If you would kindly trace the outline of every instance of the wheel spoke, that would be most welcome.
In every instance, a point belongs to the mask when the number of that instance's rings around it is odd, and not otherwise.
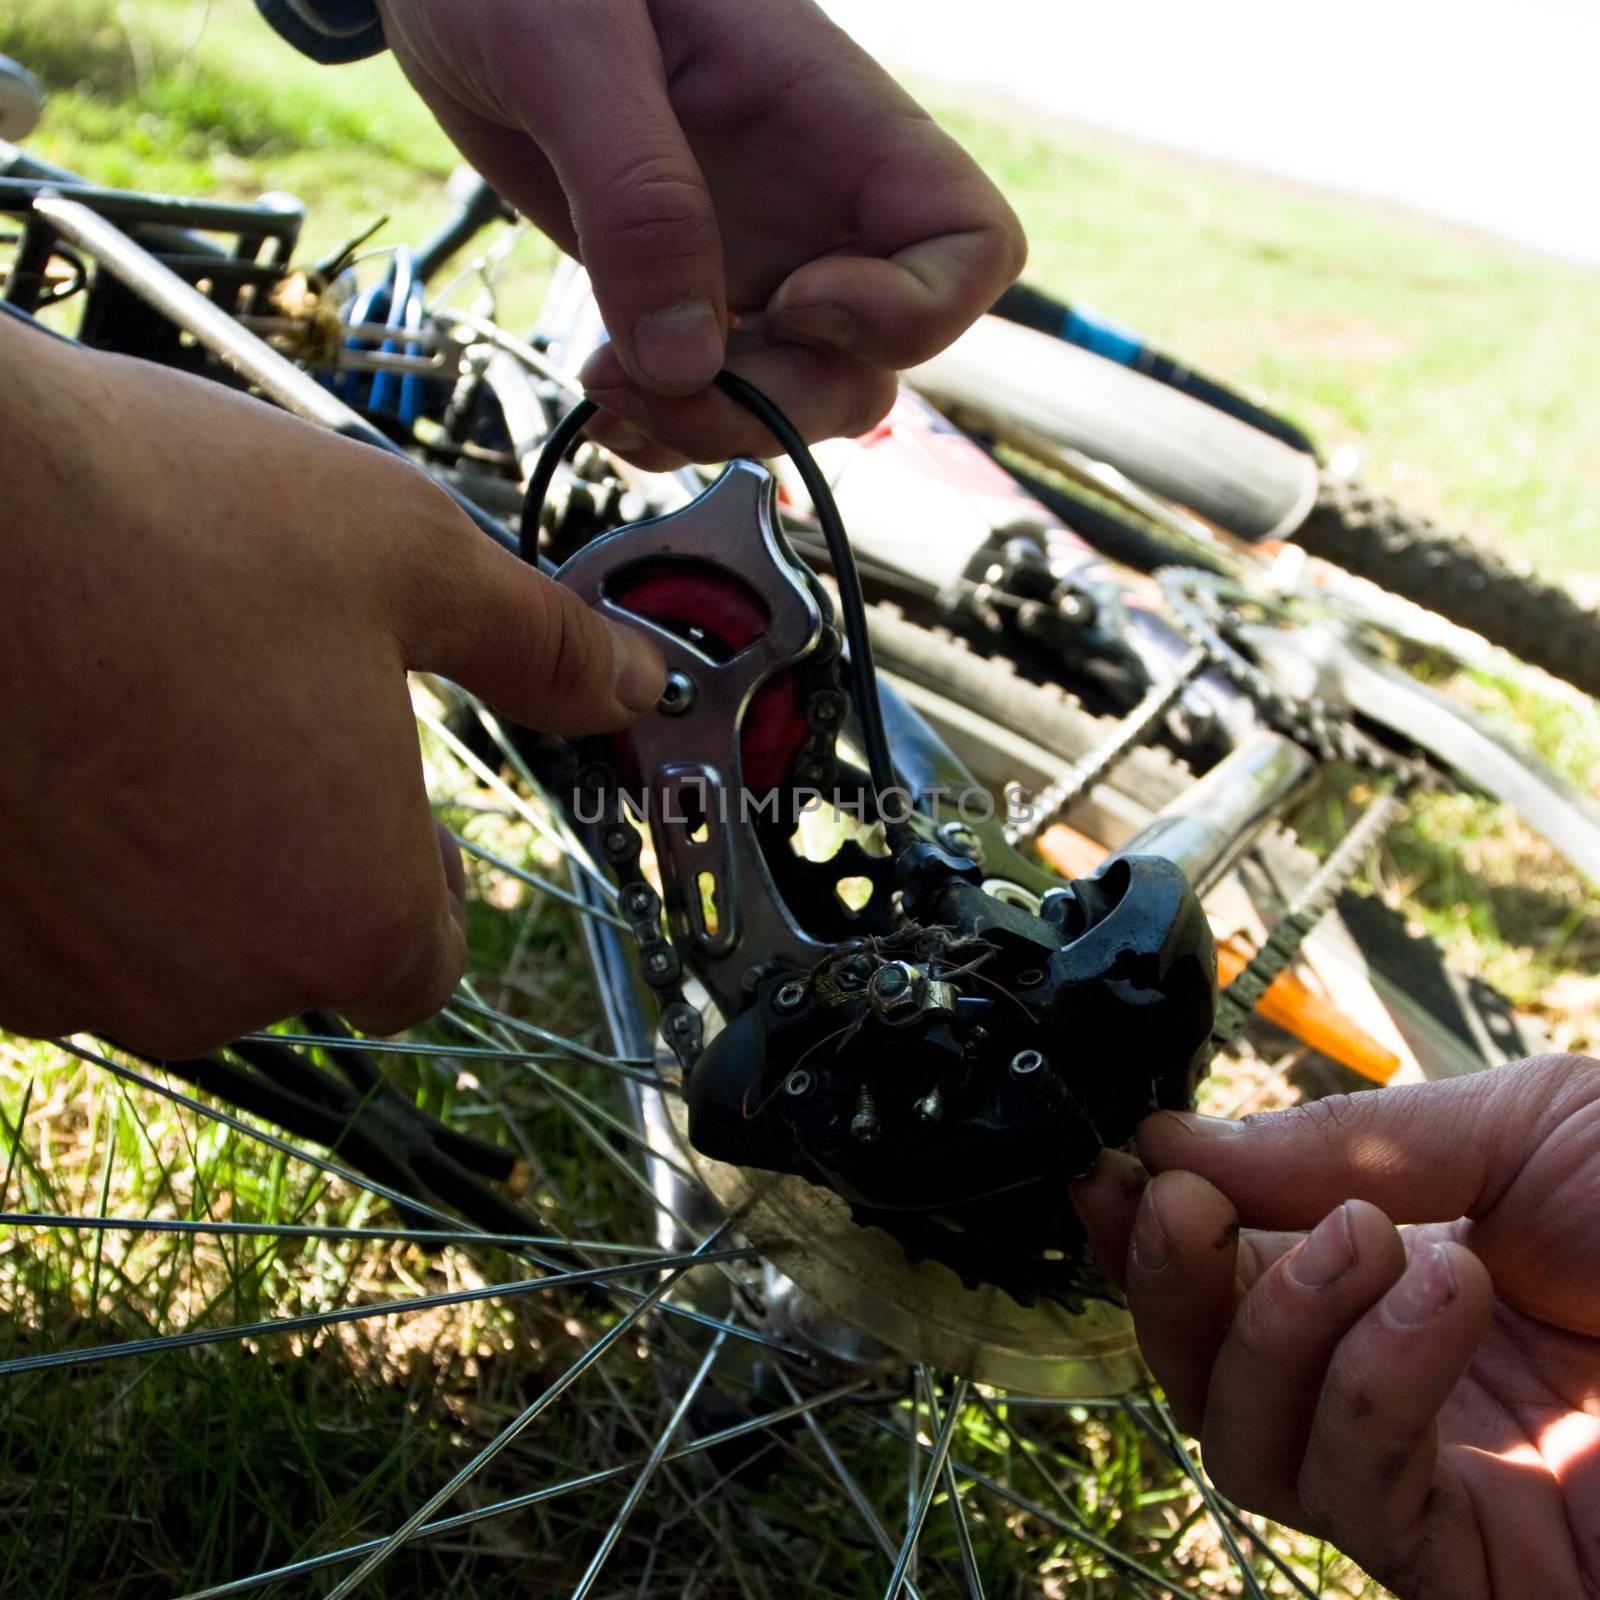
[[[970,1600],[985,1600],[984,1589],[973,1546],[970,1528],[952,1463],[947,1456],[940,1473],[956,1533],[963,1574]],[[926,1401],[931,1422],[936,1429],[940,1426],[940,1413],[936,1394],[926,1368],[919,1366],[919,1377],[926,1386]]]
[[[1238,1508],[1223,1496],[1206,1480],[1203,1485],[1196,1483],[1213,1518],[1219,1516],[1245,1535],[1255,1549],[1265,1557],[1306,1600],[1319,1600],[1319,1593],[1305,1581]],[[1129,1398],[1121,1402],[1121,1408],[1131,1414],[1193,1480],[1197,1475],[1197,1470],[1183,1445],[1181,1435],[1169,1408],[1160,1396],[1151,1391],[1147,1398],[1161,1420],[1162,1426],[1159,1432],[1143,1422],[1138,1404]]]
[[[640,1057],[625,1058],[606,1054],[498,1010],[476,999],[469,988],[464,988],[454,996],[448,1009],[440,1015],[445,1020],[463,1027],[463,1019],[454,1014],[463,1010],[519,1034],[532,1038],[587,1063],[618,1072],[649,1087],[661,1090],[676,1089],[654,1072],[654,1060]],[[435,1047],[436,1054],[450,1054],[449,1047]],[[548,1060],[548,1056],[533,1056],[534,1060]]]
[[[246,1222],[9,1212],[0,1212],[0,1227],[190,1234],[201,1236],[235,1236],[376,1243],[413,1243],[421,1245],[486,1246],[507,1249],[559,1248],[636,1256],[650,1247],[613,1241],[577,1240],[554,1236],[484,1233],[458,1230],[352,1227],[266,1222]]]
[[[65,1038],[51,1041],[62,1050],[207,1119],[229,1127],[251,1139],[387,1201],[404,1210],[438,1221],[453,1230],[460,1228],[459,1220],[426,1202],[404,1194],[299,1147],[263,1129],[256,1128],[229,1113],[208,1105]],[[791,1344],[766,1333],[713,1317],[689,1307],[667,1302],[662,1309],[667,1314],[804,1360],[804,1353]],[[563,1265],[528,1248],[524,1253],[537,1264],[559,1272]],[[615,1293],[632,1298],[642,1297],[643,1292],[621,1284],[609,1286]],[[469,1236],[479,1237],[475,1229]]]
[[[1142,1409],[1124,1400],[1123,1408],[1148,1434],[1169,1446],[1168,1453],[1195,1486],[1251,1600],[1268,1600],[1255,1573],[1244,1553],[1209,1481],[1190,1456],[1164,1402],[1152,1390],[1147,1395],[1148,1404],[1160,1422],[1159,1428],[1144,1415]]]
[[[953,1455],[950,1464],[959,1477],[980,1486],[1059,1533],[1093,1550],[1126,1576],[1141,1578],[1157,1590],[1182,1598],[1185,1592],[1172,1581],[1114,1546],[1091,1530],[1074,1508],[1069,1507],[1070,1521]],[[886,1418],[865,1418],[870,1426],[903,1439],[904,1431]],[[979,1402],[992,1418],[996,1415],[980,1392]],[[1146,1591],[1136,1590],[1139,1594],[1148,1596]]]
[[[483,782],[506,802],[520,818],[569,856],[586,875],[590,877],[608,898],[615,898],[614,886],[584,850],[520,795],[497,773],[464,744],[440,719],[424,709],[414,708],[417,719],[446,744],[457,758]],[[494,731],[485,720],[485,728],[493,735]],[[480,710],[479,719],[484,722],[484,715]],[[463,696],[464,703],[472,703]]]
[[[699,1252],[615,1264],[541,1277],[354,1307],[342,1307],[285,1318],[274,1318],[217,1329],[193,1329],[180,1333],[77,1350],[66,1350],[0,1361],[0,1377],[47,1369],[87,1366],[111,1360],[159,1354],[178,1349],[237,1342],[244,1339],[320,1329],[330,1326],[549,1290],[603,1283],[620,1274],[673,1269],[680,1271],[704,1261],[750,1259],[758,1253],[748,1247],[729,1251]]]
[[[665,1457],[671,1443],[722,1350],[725,1336],[719,1334],[711,1344],[670,1417],[602,1540],[600,1545],[573,1594],[572,1600],[587,1600],[605,1563]]]
[[[583,914],[611,924],[624,930],[629,926],[620,916],[592,905],[571,891],[520,867],[453,830],[451,836],[462,850],[508,876]]]
[[[683,1265],[675,1268],[526,1408],[377,1548],[364,1558],[359,1567],[332,1590],[326,1600],[343,1600],[409,1539],[444,1504],[491,1463],[509,1445],[557,1399],[631,1330],[672,1288],[698,1257],[702,1257],[731,1226],[731,1221],[721,1225]]]
[[[813,1415],[805,1414],[803,1420],[809,1434],[820,1450],[831,1472],[886,1557],[892,1560],[896,1557],[896,1546],[859,1483],[849,1471],[832,1441]],[[782,1385],[792,1399],[798,1401],[798,1391],[789,1374],[780,1368],[777,1374]],[[903,1592],[913,1600],[922,1600],[912,1580],[903,1583]]]
[[[436,1042],[382,1039],[372,1040],[340,1034],[321,1034],[262,1030],[241,1036],[242,1042],[257,1042],[308,1047],[327,1047],[374,1055],[410,1055],[415,1056],[499,1060],[515,1063],[542,1062],[561,1058],[548,1051],[532,1052],[503,1047],[497,1048],[449,1045]]]
[[[418,1540],[450,1533],[575,1492],[608,1483],[643,1468],[643,1459],[616,1465],[425,1524],[412,1537]],[[723,1429],[666,1452],[665,1463],[680,1461],[833,1405],[856,1394],[867,1386],[864,1378],[840,1385],[810,1399],[803,1400]],[[293,1577],[300,1577],[380,1550],[386,1541],[379,1537],[183,1595],[178,1600],[220,1600]]]
[[[914,1562],[923,1527],[950,1451],[955,1429],[970,1386],[967,1378],[958,1378],[953,1385],[948,1407],[933,1441],[910,1522],[884,1600],[898,1600],[906,1584],[907,1576]]]

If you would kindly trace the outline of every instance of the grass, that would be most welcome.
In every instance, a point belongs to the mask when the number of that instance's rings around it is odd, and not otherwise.
[[[1033,237],[1033,277],[1134,323],[1155,340],[1287,407],[1329,444],[1359,444],[1375,481],[1553,571],[1592,581],[1600,572],[1600,303],[1594,275],[1427,226],[1048,126],[1024,126],[968,101],[937,106],[1013,197]],[[569,1361],[605,1315],[520,1297],[324,1333],[7,1380],[0,1390],[0,1593],[152,1599],[395,1525]],[[416,238],[437,220],[454,154],[388,61],[320,70],[270,40],[244,0],[13,0],[0,19],[0,50],[32,64],[53,90],[37,153],[105,183],[225,197],[288,189],[309,205],[308,251],[321,255],[388,214],[387,239]],[[0,1357],[491,1283],[517,1271],[510,1258],[251,1242],[10,1230],[0,1244]],[[388,1214],[359,1193],[36,1044],[0,1043],[6,1208],[68,1213],[378,1223]],[[881,1574],[855,1520],[821,1490],[813,1440],[799,1429],[767,1443],[755,1468],[734,1457],[676,1468],[607,1567],[608,1593],[875,1595]],[[1429,806],[1372,867],[1373,883],[1520,1001],[1545,1002],[1600,957],[1600,902],[1537,843],[1476,802],[1450,799]],[[1016,1412],[1016,1437],[977,1414],[962,1430],[962,1457],[1047,1505],[1060,1493],[1105,1538],[1174,1561],[1195,1592],[1227,1593],[1238,1584],[1188,1485],[1125,1415]],[[524,1129],[523,1200],[617,1238],[637,1236],[643,1212],[547,1085],[503,1075],[444,1071],[396,1056],[385,1070],[424,1106],[502,1140]],[[686,1367],[673,1330],[653,1326],[473,1486],[481,1500],[642,1455]],[[478,1535],[416,1548],[387,1569],[371,1593],[543,1594],[570,1585],[622,1492],[614,1487],[524,1510]],[[506,1001],[581,1033],[596,1023],[561,910],[474,866],[473,949]],[[969,1495],[990,1593],[1096,1600],[1127,1592],[1103,1563],[1014,1505]],[[1596,725],[1514,686],[1483,680],[1463,687],[1593,790],[1600,778]],[[848,1408],[834,1426],[873,1501],[894,1527],[904,1447]],[[496,797],[468,787],[455,821],[536,870],[546,865],[495,818]],[[511,317],[531,307],[553,255],[535,243],[523,251],[504,293]],[[774,1403],[757,1365],[717,1396],[726,1416]],[[1581,995],[1552,1012],[1568,1043],[1591,1041],[1599,1000]],[[929,1567],[958,1582],[948,1516],[937,1510]],[[1330,1557],[1326,1593],[1361,1594],[1362,1578]],[[709,1492],[736,1469],[743,1485],[735,1501]],[[483,1115],[483,1093],[514,1115]]]

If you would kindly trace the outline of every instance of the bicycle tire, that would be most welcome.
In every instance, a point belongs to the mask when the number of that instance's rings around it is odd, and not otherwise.
[[[1410,512],[1381,491],[1325,475],[1314,507],[1293,538],[1311,553],[1430,609],[1591,696],[1600,697],[1600,613],[1580,602],[1559,585],[1420,514]]]

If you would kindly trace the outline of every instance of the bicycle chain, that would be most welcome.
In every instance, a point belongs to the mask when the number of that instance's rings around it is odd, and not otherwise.
[[[1219,994],[1211,1036],[1213,1055],[1230,1047],[1271,985],[1291,966],[1302,944],[1326,914],[1359,865],[1363,856],[1386,832],[1403,804],[1406,790],[1398,784],[1377,797],[1299,892],[1260,950]]]
[[[580,786],[603,799],[605,811],[596,827],[602,856],[618,878],[617,911],[636,939],[643,976],[658,998],[660,1031],[686,1077],[705,1048],[702,1012],[683,994],[683,958],[662,925],[663,902],[642,869],[643,837],[625,816],[620,782],[611,763],[594,757],[585,763],[577,776]],[[807,736],[797,747],[791,761],[791,782],[807,789],[826,791],[838,781],[836,739],[848,720],[851,703],[844,686],[838,633],[830,624],[810,657],[789,669],[797,674],[801,701],[806,711]]]
[[[1218,619],[1212,607],[1221,602],[1271,607],[1271,602],[1214,573],[1200,569],[1172,567],[1155,574],[1180,629],[1193,647],[1202,650],[1229,681],[1252,701],[1276,730],[1306,747],[1324,761],[1344,761],[1363,770],[1391,777],[1407,786],[1439,787],[1444,779],[1431,765],[1392,751],[1353,724],[1321,696],[1296,697],[1288,693],[1226,636],[1227,621]],[[1202,590],[1213,605],[1209,608],[1198,596]]]

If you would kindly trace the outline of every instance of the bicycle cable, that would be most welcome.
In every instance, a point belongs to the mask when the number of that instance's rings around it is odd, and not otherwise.
[[[892,853],[915,841],[906,813],[890,816],[882,802],[898,789],[878,692],[864,595],[846,530],[830,486],[798,430],[774,401],[746,380],[725,369],[714,380],[718,388],[762,423],[794,464],[811,499],[829,555],[839,596],[842,627],[847,642],[849,679],[862,734],[863,751]],[[586,398],[572,407],[557,423],[543,445],[524,494],[520,526],[519,552],[525,561],[537,564],[540,519],[557,467],[574,446],[581,431],[600,409]]]

